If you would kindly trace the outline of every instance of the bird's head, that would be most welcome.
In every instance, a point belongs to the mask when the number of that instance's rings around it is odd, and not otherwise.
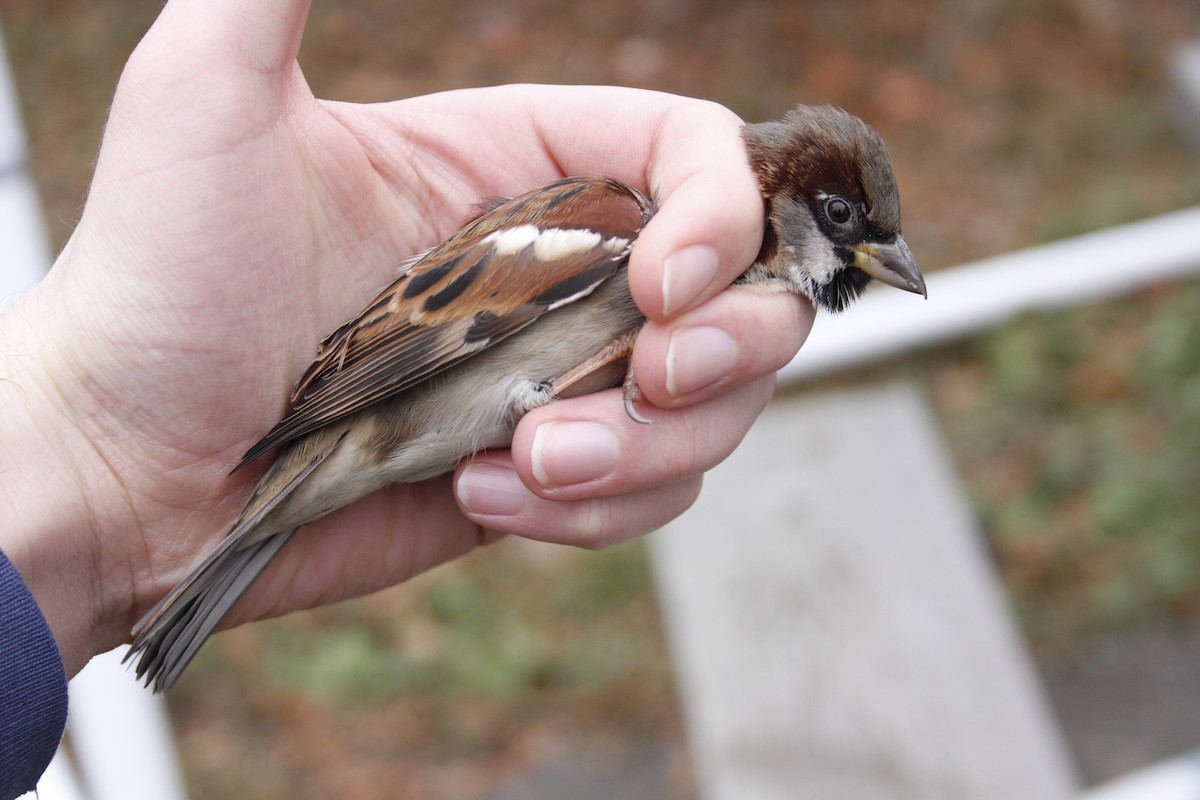
[[[888,152],[880,136],[857,117],[830,106],[800,106],[778,121],[746,125],[743,134],[751,164],[756,174],[766,205],[767,223],[763,245],[755,266],[829,311],[840,312],[861,294],[872,278],[900,289],[926,295],[925,282],[902,235],[899,196]]]

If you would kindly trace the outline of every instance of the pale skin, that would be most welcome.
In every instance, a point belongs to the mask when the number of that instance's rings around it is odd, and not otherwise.
[[[130,627],[226,532],[268,462],[229,476],[242,453],[276,422],[321,337],[363,307],[404,259],[453,233],[481,198],[519,193],[567,175],[609,175],[656,194],[663,206],[638,240],[630,262],[631,291],[650,322],[637,341],[633,363],[651,426],[630,421],[618,390],[540,407],[521,420],[511,450],[480,454],[447,476],[378,493],[305,527],[234,609],[226,626],[367,593],[412,576],[506,534],[585,547],[604,547],[652,530],[685,511],[700,490],[701,474],[731,452],[770,398],[774,371],[796,354],[812,322],[812,309],[794,296],[720,293],[753,260],[762,237],[762,205],[739,139],[739,118],[718,105],[656,93],[608,88],[518,86],[454,92],[371,106],[314,100],[295,59],[309,3],[299,0],[172,0],[129,61],[119,84],[83,215],[49,276],[0,320],[0,547],[19,569],[51,626],[70,676],[95,655],[128,640]]]

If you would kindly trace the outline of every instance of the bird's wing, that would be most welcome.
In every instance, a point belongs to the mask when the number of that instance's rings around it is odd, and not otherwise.
[[[637,190],[610,179],[570,178],[498,205],[422,257],[382,292],[362,312],[332,333],[322,344],[317,358],[297,383],[288,412],[278,424],[245,454],[239,468],[272,448],[403,391],[443,371],[530,324],[542,314],[588,295],[626,263],[633,241],[653,212],[652,203]]]

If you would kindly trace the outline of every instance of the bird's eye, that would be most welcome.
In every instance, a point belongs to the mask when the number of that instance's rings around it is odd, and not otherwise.
[[[838,197],[832,197],[827,200],[825,204],[825,212],[830,221],[835,224],[842,225],[850,222],[853,217],[853,208],[849,202],[842,198]]]

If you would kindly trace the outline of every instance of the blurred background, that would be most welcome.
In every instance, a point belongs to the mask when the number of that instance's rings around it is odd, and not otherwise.
[[[1174,46],[1200,34],[1200,6],[1191,0],[1016,0],[801,2],[794,0],[615,0],[573,4],[541,0],[329,1],[316,0],[299,60],[317,97],[368,103],[453,88],[520,81],[625,84],[711,98],[752,120],[775,117],[798,102],[839,104],[870,122],[889,144],[903,197],[906,236],[926,272],[1200,203],[1200,160],[1172,112],[1169,60]],[[595,796],[695,798],[696,788],[644,543],[592,554],[510,541],[373,597],[225,633],[208,646],[169,700],[191,796],[281,798],[410,796],[490,800],[534,796],[533,785],[603,786]],[[895,375],[919,382],[933,404],[1086,784],[1200,744],[1200,281],[1163,285],[1106,303],[1024,317],[980,336],[823,382],[843,385]],[[0,16],[29,137],[33,168],[55,248],[67,239],[82,206],[110,99],[124,61],[161,6],[127,0],[0,0]]]

